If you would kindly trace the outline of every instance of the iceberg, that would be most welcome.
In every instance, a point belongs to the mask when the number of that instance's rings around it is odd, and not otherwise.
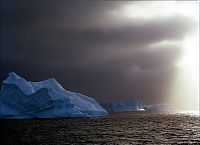
[[[130,101],[116,101],[111,103],[103,104],[102,106],[109,112],[125,112],[138,111],[136,112],[141,111],[145,111],[145,110],[142,105],[142,102],[138,100],[132,100]]]
[[[162,103],[161,104],[157,104],[147,105],[144,106],[145,110],[155,112],[159,111],[157,112],[164,111],[174,111],[175,109],[175,108],[172,104]]]
[[[113,112],[123,112],[138,111],[145,111],[142,107],[140,101],[138,100],[134,100],[132,101],[124,101],[112,102],[112,106]]]
[[[27,118],[46,118],[69,117],[104,117],[108,115],[108,112],[94,99],[90,97],[86,96],[82,94],[69,91],[67,91],[53,78],[48,79],[40,82],[33,82],[27,81],[13,72],[9,74],[7,79],[3,81],[2,87],[0,93],[0,118],[16,118],[20,119]]]

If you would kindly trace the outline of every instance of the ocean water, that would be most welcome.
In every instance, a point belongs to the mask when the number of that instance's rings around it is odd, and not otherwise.
[[[54,145],[77,144],[92,144],[90,145],[99,144],[117,144],[121,145],[130,144],[194,144],[200,144],[200,117],[195,115],[188,114],[182,113],[159,113],[137,112],[128,112],[124,113],[111,113],[107,118],[83,119],[79,118],[73,119],[42,119],[20,120],[12,120],[0,119],[0,132],[1,136],[0,143],[2,145],[6,144],[17,145],[29,144]]]

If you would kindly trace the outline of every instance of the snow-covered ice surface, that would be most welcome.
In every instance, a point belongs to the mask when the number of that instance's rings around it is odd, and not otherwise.
[[[27,81],[16,74],[12,72],[13,73],[9,73],[9,77],[3,81],[2,88],[0,94],[0,117],[3,118],[45,118],[68,117],[103,117],[108,115],[107,111],[94,99],[85,95],[78,93],[67,91],[53,78],[39,82],[33,82]]]

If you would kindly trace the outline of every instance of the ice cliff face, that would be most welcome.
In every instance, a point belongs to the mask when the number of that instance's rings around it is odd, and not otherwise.
[[[67,91],[53,78],[39,82],[33,82],[27,81],[23,78],[20,77],[14,73],[10,73],[8,78],[5,80],[3,82],[0,94],[0,117],[5,118],[44,118],[67,117],[90,117],[107,116],[108,114],[106,110],[96,101],[92,98],[78,93]]]

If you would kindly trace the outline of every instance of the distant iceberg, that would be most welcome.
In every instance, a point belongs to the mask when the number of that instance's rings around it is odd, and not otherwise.
[[[142,107],[140,101],[138,100],[134,100],[132,101],[122,101],[112,102],[112,106],[113,112],[123,112],[138,111],[145,111]]]
[[[145,105],[144,107],[146,111],[153,111],[151,112],[159,111],[157,112],[162,111],[174,111],[175,109],[175,108],[172,104],[162,103],[160,104]]]
[[[27,81],[16,74],[12,72],[13,73],[9,73],[9,77],[3,81],[2,87],[0,93],[0,117],[3,118],[45,118],[68,117],[103,117],[108,115],[107,111],[94,99],[90,97],[78,93],[67,91],[53,78],[48,79],[40,82],[33,82]]]
[[[102,105],[108,112],[132,112],[145,111],[145,110],[142,105],[142,102],[138,100],[133,100],[129,101],[116,101],[111,103],[107,103]]]

